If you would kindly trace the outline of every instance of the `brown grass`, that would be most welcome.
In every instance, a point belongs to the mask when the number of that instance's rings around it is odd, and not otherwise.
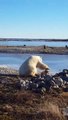
[[[61,96],[66,97],[68,97],[68,92],[63,92],[61,95]]]
[[[57,93],[56,95],[56,91],[52,93],[46,93],[43,95],[26,90],[19,89],[16,87],[15,86],[18,80],[18,78],[14,77],[10,77],[0,76],[0,79],[3,80],[8,80],[8,84],[1,84],[0,82],[0,120],[66,120],[68,119],[64,117],[62,113],[61,108],[64,108],[68,106],[68,96],[66,97],[62,95]],[[64,92],[63,94],[65,95]]]
[[[44,112],[50,113],[51,115],[59,117],[61,120],[62,116],[61,111],[60,110],[58,106],[59,105],[52,104],[54,103],[48,102],[46,101],[41,107],[40,105],[39,111]]]

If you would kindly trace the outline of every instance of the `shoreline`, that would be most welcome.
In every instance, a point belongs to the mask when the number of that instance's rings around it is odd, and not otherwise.
[[[0,38],[0,41],[26,41],[24,40],[29,41],[40,41],[53,42],[51,41],[58,42],[65,42],[63,41],[68,42],[68,39],[53,39],[55,38],[51,39],[47,38],[48,39],[39,38],[35,39],[37,38],[32,39],[34,38]]]
[[[28,53],[28,54],[32,53],[33,55],[33,53],[38,54],[51,54],[64,55],[68,55],[68,46],[64,47],[55,47],[41,46],[0,46],[0,53]]]

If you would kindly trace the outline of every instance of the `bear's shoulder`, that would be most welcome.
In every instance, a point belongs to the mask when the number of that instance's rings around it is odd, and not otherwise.
[[[43,59],[39,56],[34,55],[30,56],[30,58],[35,59],[35,58],[39,59]]]

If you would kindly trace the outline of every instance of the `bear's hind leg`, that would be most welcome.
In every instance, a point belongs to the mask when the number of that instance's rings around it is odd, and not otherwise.
[[[36,76],[37,74],[37,69],[33,68],[35,69],[32,69],[32,71],[30,73],[31,76]]]

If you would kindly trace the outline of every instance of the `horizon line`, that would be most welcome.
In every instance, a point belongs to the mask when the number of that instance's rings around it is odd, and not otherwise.
[[[47,40],[68,40],[68,38],[31,38],[27,37],[29,38],[23,37],[0,37],[0,39],[34,39]]]

